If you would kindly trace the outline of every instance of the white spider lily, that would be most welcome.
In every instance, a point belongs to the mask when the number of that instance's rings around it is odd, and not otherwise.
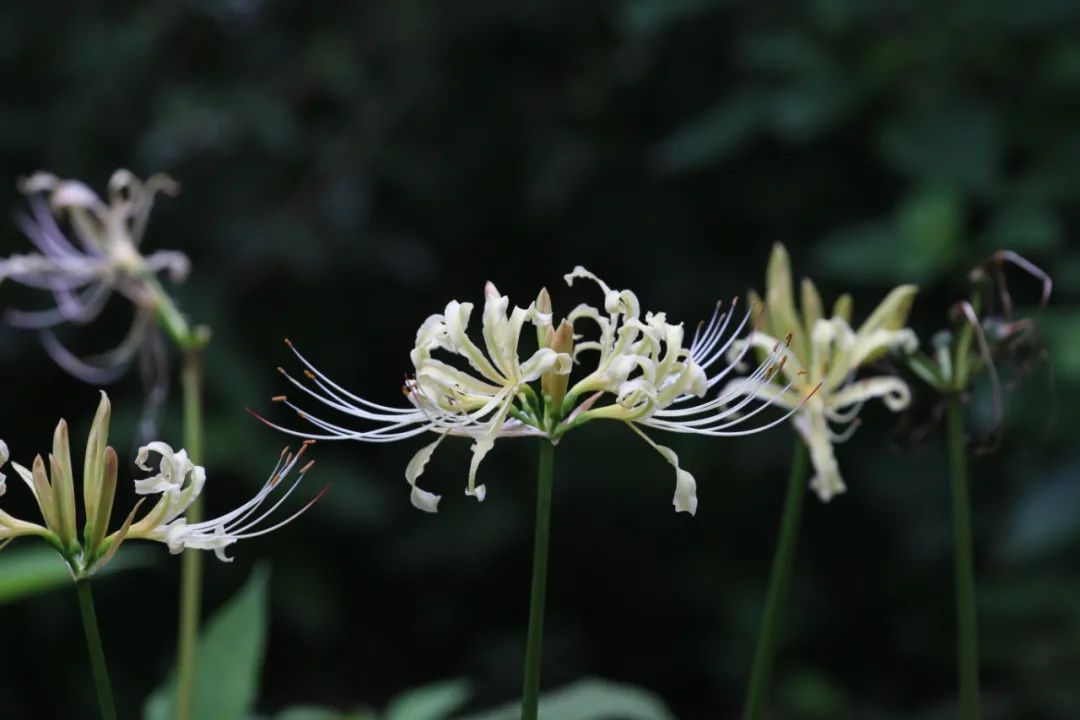
[[[300,468],[295,479],[269,509],[260,509],[300,461],[309,443],[304,443],[295,455],[285,449],[264,485],[251,499],[223,516],[191,524],[182,516],[197,499],[205,483],[205,469],[190,462],[185,450],[175,451],[166,443],[154,442],[140,448],[135,463],[141,469],[151,473],[152,469],[146,462],[151,452],[161,457],[157,474],[135,482],[136,493],[140,495],[161,495],[154,507],[140,520],[131,525],[126,534],[127,539],[142,539],[163,542],[174,555],[186,549],[213,550],[219,560],[231,562],[224,549],[242,539],[248,539],[272,532],[291,522],[317,502],[325,490],[287,518],[266,526],[265,522],[286,500],[301,481],[313,462],[308,462]]]
[[[478,467],[499,436],[547,436],[530,412],[538,400],[530,384],[547,373],[567,374],[571,367],[571,356],[543,346],[523,362],[518,359],[518,344],[525,324],[550,325],[550,316],[539,312],[534,302],[527,308],[516,307],[507,314],[509,302],[490,282],[486,285],[482,322],[486,354],[468,337],[467,330],[474,304],[451,301],[442,313],[431,316],[420,326],[411,358],[416,373],[407,379],[404,390],[410,404],[404,408],[385,407],[349,393],[320,372],[286,341],[306,368],[305,374],[314,385],[305,384],[280,370],[296,387],[337,411],[376,425],[372,430],[354,430],[306,414],[283,395],[274,399],[291,407],[319,430],[315,433],[295,431],[272,425],[286,432],[311,439],[349,439],[373,442],[392,442],[434,431],[440,437],[419,450],[407,466],[406,477],[411,487],[411,502],[419,509],[435,513],[440,496],[417,487],[416,482],[437,446],[448,434],[473,438],[472,454],[466,494],[483,501],[487,488],[474,482]],[[434,351],[442,351],[458,357],[469,369],[461,369],[432,356]]]
[[[294,456],[284,451],[270,478],[256,495],[235,510],[214,519],[188,525],[183,515],[198,496],[206,479],[204,469],[191,463],[185,451],[174,452],[166,443],[154,442],[141,448],[135,462],[141,469],[152,471],[146,462],[151,452],[162,456],[156,475],[134,482],[137,495],[161,495],[160,499],[140,521],[135,521],[142,499],[116,531],[108,534],[117,483],[118,461],[116,452],[106,444],[111,405],[103,392],[87,443],[83,476],[84,525],[81,539],[77,531],[75,489],[67,426],[61,419],[54,434],[52,451],[47,462],[39,455],[29,469],[12,462],[12,467],[29,488],[43,518],[43,524],[24,521],[0,510],[0,538],[6,542],[21,536],[40,536],[56,548],[67,563],[74,578],[89,577],[111,559],[125,539],[159,540],[175,554],[185,549],[213,550],[219,559],[228,561],[223,549],[237,541],[268,533],[292,521],[319,499],[321,493],[287,519],[265,527],[265,523],[290,495],[312,463],[303,466],[295,479],[268,510],[261,508],[301,458],[308,443]],[[8,460],[8,447],[0,440],[0,467]],[[5,492],[4,475],[0,473],[0,496]]]
[[[749,308],[737,321],[735,301],[723,312],[719,303],[710,321],[699,326],[689,346],[684,345],[683,325],[668,323],[664,313],[647,312],[642,320],[640,304],[635,294],[628,290],[614,290],[580,265],[564,277],[569,286],[579,277],[595,282],[604,294],[604,312],[583,303],[567,316],[572,323],[588,318],[599,327],[599,339],[576,344],[575,362],[583,351],[597,353],[597,366],[568,390],[566,404],[570,408],[583,396],[590,396],[570,412],[567,427],[594,419],[611,419],[623,421],[663,456],[676,469],[676,491],[673,504],[677,511],[696,513],[696,483],[692,475],[680,467],[677,453],[654,442],[641,427],[713,437],[738,437],[761,432],[785,421],[814,392],[811,387],[785,415],[758,423],[751,421],[774,402],[769,398],[757,403],[754,397],[726,390],[709,397],[710,391],[733,372],[747,351],[744,347],[731,362],[725,357],[751,319]],[[741,381],[749,388],[766,385],[785,362],[780,354],[786,342],[777,341],[757,368]],[[611,404],[596,406],[605,395],[614,395]]]
[[[306,383],[279,369],[296,388],[335,411],[372,424],[371,429],[359,430],[313,416],[284,396],[274,398],[294,410],[316,430],[297,430],[261,420],[284,432],[311,439],[391,442],[433,432],[440,436],[415,454],[405,470],[414,506],[435,513],[440,496],[417,487],[416,482],[439,443],[448,435],[468,436],[474,439],[466,493],[482,501],[486,488],[475,483],[477,468],[498,437],[536,436],[555,442],[571,429],[596,418],[625,421],[676,468],[675,510],[694,513],[697,505],[695,478],[680,467],[676,453],[653,442],[640,427],[713,436],[745,435],[772,427],[795,412],[752,428],[742,426],[772,402],[757,403],[736,393],[723,393],[706,400],[707,392],[731,372],[735,364],[723,361],[736,335],[748,324],[749,312],[732,328],[733,310],[716,312],[709,323],[700,328],[689,348],[683,345],[683,328],[667,322],[663,313],[641,315],[637,297],[630,291],[615,291],[580,266],[564,278],[569,285],[579,277],[595,281],[605,294],[604,312],[583,304],[556,328],[553,324],[546,290],[527,308],[516,307],[507,315],[509,302],[488,282],[482,321],[483,350],[466,334],[473,304],[451,301],[442,314],[430,316],[420,327],[411,357],[415,372],[404,387],[409,406],[393,407],[375,403],[347,391],[327,377],[286,341],[305,368]],[[583,351],[597,351],[596,368],[568,389],[567,376]],[[572,323],[587,318],[599,325],[600,339],[575,344]],[[519,347],[525,323],[534,325],[540,348],[521,362]],[[781,355],[773,354],[749,377],[751,385],[767,384]],[[435,350],[456,356],[465,370],[434,357]],[[605,393],[614,396],[611,405],[597,406]],[[531,386],[539,379],[539,392]]]
[[[118,170],[111,176],[105,201],[80,181],[60,179],[42,171],[20,181],[19,188],[27,196],[28,212],[16,216],[17,223],[39,252],[0,259],[0,283],[5,279],[52,294],[53,307],[39,310],[8,309],[6,319],[15,326],[38,330],[47,353],[66,371],[85,382],[99,386],[118,380],[138,356],[147,391],[141,434],[153,435],[154,417],[164,395],[169,369],[159,326],[178,344],[194,342],[196,337],[157,279],[158,273],[166,272],[175,283],[184,279],[190,270],[187,257],[176,251],[158,251],[144,255],[140,248],[156,194],[176,195],[180,187],[167,175],[154,175],[144,182],[125,170]],[[69,350],[52,331],[61,324],[88,325],[98,317],[115,291],[132,303],[135,310],[130,328],[120,342],[110,350],[84,358]]]
[[[751,385],[737,379],[728,384],[726,392],[756,397],[795,411],[793,423],[806,444],[816,473],[809,483],[823,502],[846,490],[832,445],[847,440],[859,426],[858,416],[866,400],[880,398],[889,410],[897,412],[909,406],[912,394],[906,382],[890,374],[856,379],[858,370],[896,348],[909,352],[919,344],[913,331],[904,326],[918,288],[906,284],[893,289],[856,332],[851,326],[851,297],[844,294],[835,305],[831,317],[823,317],[822,301],[812,281],[804,279],[801,288],[801,317],[795,306],[789,258],[783,246],[776,244],[768,265],[766,295],[767,310],[761,329],[735,344],[734,351],[742,354],[749,346],[765,352],[775,348],[779,334],[794,328],[798,331],[784,352],[788,361],[773,383]],[[807,370],[801,374],[791,371],[793,363]],[[817,391],[806,402],[805,394],[816,387]]]

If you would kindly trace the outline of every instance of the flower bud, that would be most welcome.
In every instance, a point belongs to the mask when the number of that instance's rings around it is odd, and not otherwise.
[[[67,422],[61,419],[55,429],[52,453],[49,458],[52,474],[51,478],[59,525],[56,531],[66,545],[72,549],[77,548],[74,481],[70,450],[70,443]]]
[[[553,369],[541,375],[541,385],[543,393],[550,399],[551,407],[557,412],[561,413],[561,408],[568,386],[569,374],[559,374]],[[559,353],[573,354],[574,336],[572,323],[564,319],[560,324],[557,330],[548,327],[546,337],[543,345]]]
[[[542,318],[536,323],[537,339],[539,347],[543,347],[547,346],[547,338],[552,326],[552,317],[553,309],[551,299],[548,291],[546,287],[541,289],[535,302],[535,308],[537,312],[546,317],[546,322]]]
[[[101,391],[101,398],[90,430],[85,453],[83,480],[84,508],[87,526],[84,531],[84,535],[88,540],[91,535],[104,530],[97,525],[98,511],[104,489],[103,484],[105,476],[105,452],[107,444],[111,411],[111,405],[106,394]],[[89,527],[93,523],[93,528]]]

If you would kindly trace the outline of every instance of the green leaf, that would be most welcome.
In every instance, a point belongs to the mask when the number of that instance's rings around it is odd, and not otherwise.
[[[387,707],[383,720],[444,720],[468,701],[472,694],[469,684],[463,680],[450,680],[420,687],[406,692],[391,701]]]
[[[273,720],[376,720],[376,715],[368,711],[362,711],[347,713],[331,709],[307,706],[297,706],[297,707],[285,709],[274,715]]]
[[[917,180],[946,184],[965,190],[980,192],[993,190],[999,179],[1002,161],[1002,146],[997,115],[977,103],[930,103],[926,108],[902,117],[886,126],[881,134],[880,145],[885,161],[894,169]]]
[[[38,595],[56,588],[69,586],[72,582],[71,575],[66,564],[54,549],[44,546],[31,546],[23,548],[9,549],[0,554],[0,604],[8,603],[27,597]],[[153,548],[144,547],[140,548],[126,548],[99,572],[94,575],[95,579],[108,576],[118,571],[151,565],[154,552]]]
[[[791,715],[809,720],[850,716],[850,704],[841,687],[823,674],[808,668],[791,671],[778,692],[783,706],[787,708]]]
[[[950,269],[960,253],[963,236],[964,216],[962,200],[956,193],[940,188],[926,188],[907,197],[890,217],[840,232],[828,238],[818,247],[815,258],[825,273],[852,282],[868,284],[889,283],[922,283],[933,279]]]
[[[702,12],[723,4],[714,0],[631,0],[622,5],[617,16],[618,24],[625,33],[632,35],[652,35],[661,32],[681,20],[692,18]]]
[[[1007,249],[1022,253],[1043,253],[1055,251],[1063,244],[1065,233],[1060,217],[1049,207],[1041,204],[1017,202],[1005,206],[993,215],[982,244],[989,250]]]
[[[541,695],[539,713],[541,720],[674,720],[674,716],[660,699],[646,690],[599,679],[584,679],[564,688]],[[517,701],[488,712],[471,716],[466,720],[519,720],[521,709]]]
[[[656,146],[653,152],[653,164],[660,173],[675,173],[699,168],[722,160],[737,150],[760,125],[763,108],[760,98],[747,94],[722,103],[698,117],[692,119],[677,129]]]
[[[194,717],[218,720],[247,720],[257,698],[260,674],[263,662],[268,621],[267,605],[268,569],[261,565],[255,568],[244,587],[208,620],[198,643]],[[144,719],[149,720],[170,720],[175,704],[175,668],[165,683],[149,697],[144,706]]]

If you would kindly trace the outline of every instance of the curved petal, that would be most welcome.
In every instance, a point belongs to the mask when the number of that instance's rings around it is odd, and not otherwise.
[[[4,441],[0,439],[0,467],[7,463],[10,456],[8,447]],[[0,497],[6,492],[6,475],[0,472]]]
[[[912,395],[910,388],[904,381],[897,377],[883,376],[857,381],[849,384],[829,397],[828,402],[830,408],[837,410],[871,399],[880,398],[889,409],[895,412],[905,409],[910,404]]]
[[[674,468],[676,472],[676,488],[673,499],[673,506],[677,512],[686,512],[695,516],[698,503],[696,492],[696,482],[692,474],[682,469],[679,464],[679,459],[676,453],[669,448],[656,443],[631,422],[626,424],[663,456]]]
[[[475,478],[479,465],[492,448],[506,419],[514,397],[507,393],[498,412],[493,418],[484,434],[476,437],[472,446],[472,457],[470,463],[467,488],[465,494],[482,502],[486,495],[486,487],[482,485],[476,485]]]
[[[846,491],[846,486],[841,476],[833,448],[828,424],[822,412],[808,411],[797,415],[793,423],[807,445],[815,472],[809,484],[823,502],[829,502],[833,497]]]
[[[429,513],[436,513],[440,495],[423,490],[416,485],[417,480],[423,472],[426,465],[432,456],[435,450],[445,437],[447,433],[442,433],[436,441],[425,446],[418,450],[406,467],[405,476],[411,488],[410,499],[414,507]]]

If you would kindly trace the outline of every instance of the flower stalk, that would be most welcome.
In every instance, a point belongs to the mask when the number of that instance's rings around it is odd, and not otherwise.
[[[791,579],[799,528],[807,486],[806,479],[808,455],[807,447],[801,439],[797,439],[791,463],[790,475],[777,545],[773,562],[768,593],[757,642],[744,708],[744,720],[759,720],[764,716],[768,688],[774,664],[777,642]]]
[[[96,617],[89,579],[83,578],[75,581],[75,587],[85,632],[90,662],[103,720],[116,720],[116,712],[103,649]]]
[[[963,720],[977,720],[980,716],[979,669],[971,507],[967,473],[967,445],[964,427],[963,408],[980,374],[987,376],[996,427],[983,453],[996,445],[1004,414],[1004,390],[997,366],[1000,361],[1012,359],[1017,347],[1039,340],[1034,318],[1015,318],[1014,303],[1004,270],[1011,265],[1041,284],[1040,309],[1049,302],[1053,284],[1051,277],[1039,267],[1011,250],[999,250],[969,273],[972,286],[970,297],[955,304],[950,311],[950,327],[935,334],[929,352],[914,349],[907,357],[909,369],[942,397],[946,410],[946,442],[948,450],[953,514],[959,716]]]
[[[968,489],[962,405],[959,397],[953,393],[948,399],[947,432],[953,505],[955,575],[956,591],[960,720],[977,720],[980,716],[980,702],[976,608],[970,499]]]
[[[536,519],[535,529],[529,617],[527,635],[521,720],[537,720],[541,667],[543,627],[545,604],[553,478],[554,444],[541,438],[537,490]]]
[[[193,712],[201,602],[202,553],[186,553],[182,556],[178,630],[176,720],[190,720]],[[203,360],[201,347],[190,347],[183,351],[181,379],[183,401],[184,441],[193,464],[203,463],[204,427],[203,402]],[[188,520],[193,523],[202,522],[203,503],[200,495],[187,511]]]

